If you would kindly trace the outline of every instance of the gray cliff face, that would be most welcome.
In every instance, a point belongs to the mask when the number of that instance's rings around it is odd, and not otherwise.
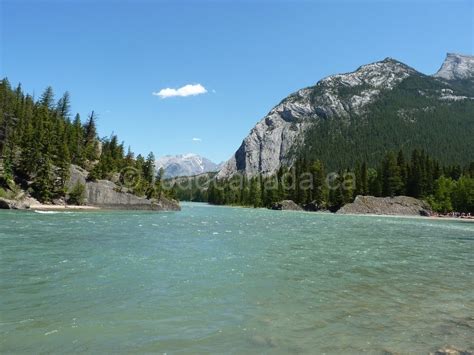
[[[360,114],[367,104],[371,103],[379,94],[381,90],[389,90],[417,71],[395,60],[388,58],[382,61],[362,66],[355,72],[330,76],[318,82],[315,86],[299,90],[285,99],[275,107],[254,127],[231,159],[227,161],[219,172],[217,178],[228,178],[239,172],[249,176],[253,176],[259,173],[266,175],[274,174],[282,164],[291,165],[292,161],[290,152],[297,144],[301,143],[306,129],[317,120],[334,117],[347,118],[354,114]]]
[[[447,80],[461,80],[470,79],[474,78],[474,56],[456,54],[452,53],[448,53],[446,58],[444,62],[439,70],[433,77],[441,78]]]
[[[95,182],[86,182],[86,200],[88,205],[96,206],[105,208],[114,209],[141,210],[170,211],[176,211],[180,210],[179,205],[174,201],[163,198],[157,201],[153,201],[143,197],[139,197],[129,193],[123,192],[119,192],[116,185],[113,182],[105,180],[99,180]]]
[[[349,126],[354,119],[362,119],[369,110],[368,106],[383,97],[387,92],[396,88],[406,79],[412,77],[429,78],[429,77],[394,59],[388,58],[382,61],[362,66],[354,72],[330,76],[320,81],[314,86],[300,90],[286,98],[269,112],[250,132],[234,155],[225,163],[217,175],[218,180],[228,178],[239,172],[249,177],[259,174],[268,175],[274,174],[282,165],[291,166],[298,146],[302,146],[307,129],[326,120],[338,119],[339,124]],[[468,84],[464,85],[464,89],[474,87],[470,82],[474,77],[474,56],[460,55],[450,53],[439,71],[433,77],[446,84],[446,88],[441,89],[436,93],[428,92],[421,87],[418,94],[434,97],[443,102],[449,102],[472,99],[471,95],[461,94],[453,89],[450,83],[459,83],[468,80]],[[411,112],[399,111],[400,116],[409,116]]]
[[[428,216],[431,214],[431,207],[425,202],[412,197],[402,196],[397,196],[392,198],[388,197],[357,196],[353,203],[347,204],[337,211],[338,214],[368,214],[389,215]]]
[[[85,203],[88,205],[112,209],[150,210],[163,211],[180,211],[180,206],[176,201],[167,199],[163,197],[160,200],[154,201],[134,195],[125,191],[120,191],[119,187],[113,182],[106,180],[99,180],[94,182],[86,180],[88,172],[75,165],[71,165],[70,176],[70,180],[68,184],[69,190],[77,183],[85,185]]]

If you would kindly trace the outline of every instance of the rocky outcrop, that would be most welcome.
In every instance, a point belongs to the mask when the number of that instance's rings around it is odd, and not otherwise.
[[[462,349],[452,346],[446,346],[433,352],[430,352],[430,355],[474,355],[474,350],[470,350]]]
[[[474,56],[470,55],[464,55],[452,53],[448,53],[446,58],[439,71],[433,76],[447,80],[461,80],[470,79],[474,78]]]
[[[273,204],[271,208],[271,209],[276,210],[286,210],[297,211],[301,211],[304,209],[301,207],[293,201],[291,200],[284,200]]]
[[[22,200],[13,200],[2,198],[0,198],[0,209],[10,209],[14,210],[19,209],[27,209],[31,206],[28,203]]]
[[[337,211],[338,214],[368,214],[391,215],[424,216],[428,216],[432,213],[430,207],[426,202],[410,197],[405,196],[387,197],[359,196],[355,198],[354,202],[344,206]]]
[[[86,204],[110,209],[122,209],[145,210],[168,211],[177,211],[181,209],[177,201],[167,199],[163,197],[156,201],[148,199],[144,197],[139,197],[130,193],[120,191],[117,185],[110,181],[106,180],[99,180],[95,182],[86,182]]]
[[[178,202],[164,197],[152,200],[129,193],[126,189],[121,190],[119,186],[109,180],[87,181],[88,173],[87,171],[75,165],[71,165],[70,172],[70,178],[66,185],[67,189],[70,190],[78,183],[84,185],[85,189],[85,196],[84,205],[109,209],[139,210],[170,211],[178,211],[181,209]],[[34,208],[54,208],[54,206],[63,207],[67,207],[64,199],[60,199],[54,200],[52,205],[43,205],[23,192],[14,200],[10,199],[0,198],[0,209],[29,209],[31,205]]]
[[[474,79],[474,57],[449,53],[442,67],[435,76],[436,88],[428,89],[433,87],[433,77],[428,76],[392,58],[362,66],[352,73],[333,75],[321,80],[314,86],[302,89],[285,98],[254,126],[235,153],[223,166],[217,175],[217,179],[227,179],[238,173],[251,177],[258,174],[272,175],[282,166],[292,166],[301,147],[316,146],[322,150],[335,148],[328,145],[347,127],[353,130],[345,133],[348,140],[353,140],[352,135],[358,134],[357,127],[366,125],[368,117],[376,118],[378,110],[372,111],[372,104],[389,96],[392,91],[400,87],[407,80],[414,80],[401,90],[410,91],[422,98],[427,97],[437,99],[439,105],[449,104],[453,101],[462,101],[474,99],[471,94],[466,96],[466,88],[471,86],[474,91],[474,84],[462,84],[463,89],[452,80]],[[426,106],[414,107],[400,105],[399,116],[405,122],[416,122],[418,116],[423,117],[425,111],[435,108]],[[307,131],[312,128],[319,128],[331,126],[328,132],[324,131],[320,141],[305,141]],[[419,90],[412,90],[413,85],[419,85]],[[380,151],[386,151],[387,147],[381,146]],[[382,107],[387,103],[381,102]]]
[[[293,157],[290,153],[298,144],[303,142],[303,137],[305,130],[318,120],[325,120],[333,117],[348,118],[354,114],[361,113],[367,104],[371,103],[379,94],[381,90],[389,90],[409,76],[417,73],[415,70],[391,58],[382,61],[362,66],[355,72],[330,76],[318,82],[315,86],[299,90],[285,99],[268,113],[251,131],[235,154],[224,165],[217,176],[219,179],[228,178],[239,172],[251,177],[257,174],[271,175],[277,171],[281,165],[291,165]],[[353,92],[349,95],[345,93],[349,91]]]
[[[0,198],[0,209],[4,209],[21,210],[30,209],[31,206],[41,205],[39,201],[31,197],[23,192],[20,193],[20,194],[15,197],[15,199],[10,199]]]
[[[86,184],[86,181],[89,174],[86,170],[76,165],[71,164],[70,169],[70,176],[66,186],[68,190],[72,189],[77,183],[84,185]]]
[[[110,209],[152,210],[159,211],[179,211],[180,207],[177,201],[168,199],[164,197],[158,200],[152,200],[129,193],[126,189],[122,190],[114,183],[107,180],[87,181],[88,173],[87,171],[75,165],[71,165],[69,181],[67,185],[69,190],[78,183],[85,186],[85,204],[87,205]]]

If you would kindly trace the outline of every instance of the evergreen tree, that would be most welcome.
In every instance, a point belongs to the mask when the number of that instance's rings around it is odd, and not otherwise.
[[[402,150],[400,150],[397,157],[397,162],[400,179],[400,187],[398,191],[398,194],[403,195],[407,194],[406,193],[406,186],[408,178],[408,171],[404,155]]]
[[[318,206],[321,206],[326,204],[327,187],[326,186],[325,175],[323,163],[319,159],[312,164],[311,169],[311,174],[313,177],[313,183],[312,200],[315,201]]]
[[[54,178],[52,170],[52,164],[50,159],[46,155],[42,160],[39,166],[35,180],[33,184],[33,188],[35,197],[39,200],[43,202],[50,202],[54,195]]]
[[[392,197],[398,194],[402,191],[403,184],[400,175],[400,171],[394,152],[389,152],[385,157],[382,166],[382,193],[386,196],[390,196]]]
[[[150,185],[152,185],[154,181],[153,182],[155,175],[155,157],[154,155],[151,151],[148,155],[146,160],[143,166],[143,173],[145,181]]]
[[[84,126],[84,140],[85,158],[90,161],[94,161],[98,159],[98,148],[97,131],[96,124],[97,118],[93,110],[88,118],[87,122]]]
[[[66,91],[63,95],[58,101],[56,108],[56,111],[61,118],[65,119],[69,119],[70,115],[70,106],[71,108],[70,101],[70,95],[68,91]]]
[[[262,207],[262,198],[261,187],[260,176],[256,177],[255,177],[250,180],[250,193],[251,199],[255,208],[260,207]]]
[[[46,109],[53,110],[54,106],[54,95],[53,90],[51,86],[48,86],[42,94],[39,102],[40,104],[41,105],[46,108]]]

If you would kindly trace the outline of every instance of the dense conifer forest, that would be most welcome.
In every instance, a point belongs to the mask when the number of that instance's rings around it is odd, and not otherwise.
[[[11,195],[23,189],[42,202],[49,202],[56,198],[68,197],[71,203],[79,203],[84,189],[83,185],[67,188],[71,163],[90,171],[88,179],[92,180],[105,179],[115,181],[120,188],[137,195],[152,198],[162,195],[161,176],[155,174],[155,158],[152,152],[146,157],[134,154],[129,147],[127,151],[114,133],[109,137],[99,138],[97,131],[97,116],[93,110],[84,120],[79,114],[71,115],[70,95],[67,91],[56,101],[52,87],[47,87],[37,100],[30,95],[24,93],[20,84],[13,89],[7,78],[0,81],[0,196]]]
[[[425,75],[413,75],[403,81],[392,90],[386,90],[362,112],[353,113],[349,118],[336,117],[325,119],[316,119],[305,135],[303,143],[300,147],[295,147],[294,156],[304,155],[320,159],[330,171],[354,167],[355,157],[367,162],[371,166],[376,166],[385,152],[402,150],[408,156],[414,149],[421,149],[444,165],[455,164],[465,165],[474,160],[474,100],[440,100],[440,92],[450,93],[446,88],[447,84]],[[473,96],[474,92],[466,84],[462,85],[457,82],[449,84],[458,95]],[[343,88],[345,92],[338,95],[360,95],[361,87]],[[456,88],[459,84],[463,89]],[[318,90],[316,86],[314,96]]]
[[[320,160],[312,160],[308,158],[299,158],[292,168],[281,168],[276,175],[268,177],[258,176],[251,178],[237,175],[229,180],[214,180],[202,181],[206,176],[195,177],[186,183],[175,181],[174,188],[178,197],[184,200],[207,201],[213,204],[237,205],[259,207],[271,207],[273,203],[286,199],[290,199],[301,205],[311,204],[319,209],[335,211],[345,204],[352,202],[357,195],[388,196],[404,195],[424,199],[431,204],[433,210],[443,213],[454,211],[469,213],[474,213],[474,161],[466,166],[454,165],[441,166],[439,162],[431,158],[423,151],[413,150],[410,156],[405,156],[403,152],[388,152],[377,166],[371,167],[365,162],[356,162],[354,168],[342,169],[336,172],[327,171]]]

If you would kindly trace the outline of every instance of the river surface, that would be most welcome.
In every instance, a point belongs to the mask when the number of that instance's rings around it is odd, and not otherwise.
[[[41,213],[18,211],[0,211],[0,353],[142,353],[191,354],[214,353],[251,354],[255,353],[286,354],[428,353],[445,345],[467,348],[474,348],[474,223],[411,218],[353,216],[208,206],[201,204],[183,204],[183,211],[166,213],[110,211]]]

